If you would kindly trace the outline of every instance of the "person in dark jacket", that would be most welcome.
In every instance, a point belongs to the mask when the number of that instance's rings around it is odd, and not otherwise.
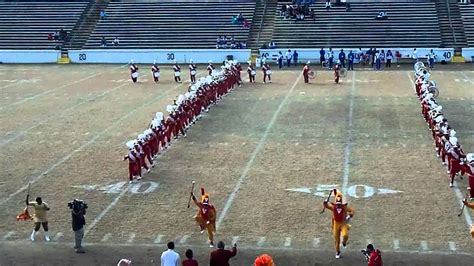
[[[85,253],[85,252],[82,247],[82,240],[84,236],[85,217],[87,205],[84,206],[84,204],[74,203],[76,204],[73,204],[71,209],[72,219],[72,230],[74,231],[75,235],[75,244],[74,248],[76,253]],[[73,201],[76,202],[76,200]]]
[[[229,266],[229,260],[237,254],[237,246],[235,243],[231,250],[225,250],[225,245],[223,241],[219,241],[217,245],[217,249],[211,252],[210,257],[210,266]]]
[[[346,67],[345,64],[346,55],[344,51],[342,50],[344,49],[341,49],[339,54],[338,57],[341,64],[344,69]]]
[[[322,48],[321,47],[320,54],[320,63],[322,66],[325,61],[325,50]]]
[[[293,55],[294,66],[296,67],[297,66],[298,58],[298,54],[296,50],[294,50]]]

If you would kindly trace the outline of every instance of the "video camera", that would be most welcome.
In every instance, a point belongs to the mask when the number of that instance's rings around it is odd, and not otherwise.
[[[88,206],[83,200],[75,199],[69,202],[68,201],[68,206],[70,209],[79,210],[84,209],[84,210],[88,208]]]
[[[365,249],[362,249],[361,252],[365,257],[368,262],[370,258],[370,252]]]

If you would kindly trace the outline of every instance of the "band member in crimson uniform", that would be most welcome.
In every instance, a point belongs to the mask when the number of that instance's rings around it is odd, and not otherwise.
[[[134,178],[137,177],[139,178],[137,179],[141,179],[140,171],[137,153],[136,152],[134,148],[134,141],[132,140],[133,141],[128,141],[126,144],[129,149],[128,155],[124,156],[124,161],[128,159],[129,165],[129,183],[132,183]]]
[[[159,82],[160,72],[160,70],[156,62],[155,61],[151,68],[152,73],[154,80],[155,83]]]
[[[255,79],[256,73],[255,69],[251,63],[249,63],[249,67],[248,65],[247,71],[249,78],[250,83],[255,83]]]
[[[138,68],[136,64],[135,65],[134,60],[131,60],[130,67],[131,74],[131,78],[134,84],[135,83],[136,83],[138,79]]]
[[[237,82],[239,86],[240,88],[242,83],[241,76],[242,67],[240,63],[237,63],[235,67],[236,73]]]
[[[336,84],[339,83],[340,73],[341,65],[338,63],[337,63],[334,68],[334,72],[335,82]]]
[[[272,73],[269,65],[267,64],[269,63],[265,63],[262,67],[263,75],[263,83],[267,83],[266,82],[267,77],[269,81],[271,84],[271,73]]]
[[[196,81],[197,68],[195,64],[193,64],[193,60],[191,58],[190,60],[189,69],[190,73],[190,77],[191,83],[195,83]]]
[[[181,75],[181,70],[180,66],[175,62],[177,61],[174,61],[173,69],[174,73],[174,78],[175,82],[181,83],[182,82],[180,77]]]
[[[311,71],[309,64],[310,64],[309,60],[305,65],[303,69],[303,73],[304,81],[305,83],[309,83],[309,75],[310,69]]]
[[[212,72],[215,68],[213,65],[211,60],[209,60],[209,63],[207,67],[207,70],[210,76],[212,73]]]
[[[474,153],[470,153],[466,154],[466,160],[464,164],[464,170],[468,175],[468,179],[469,187],[474,188]],[[474,189],[471,189],[470,192],[470,199],[473,200],[474,200]]]
[[[145,168],[145,169],[148,173],[150,169],[149,168],[145,161],[145,153],[141,144],[138,140],[136,143],[135,141],[135,150],[137,151],[137,155],[139,164],[139,168],[140,178],[141,176],[141,168]]]

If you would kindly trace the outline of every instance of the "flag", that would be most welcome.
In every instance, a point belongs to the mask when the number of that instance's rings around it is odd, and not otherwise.
[[[29,213],[28,211],[28,207],[25,207],[23,211],[17,215],[17,218],[16,216],[17,221],[27,221],[32,219],[32,218]]]

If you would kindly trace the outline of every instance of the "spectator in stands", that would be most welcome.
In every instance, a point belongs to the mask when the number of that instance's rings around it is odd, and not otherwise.
[[[220,49],[221,47],[221,37],[220,36],[216,38],[216,49]]]
[[[243,13],[239,13],[237,17],[237,21],[240,25],[241,24],[243,23],[245,18],[244,17],[242,14]]]
[[[352,11],[350,3],[347,3],[346,1],[346,12],[348,12]]]
[[[282,4],[281,7],[280,12],[280,16],[285,16],[287,10],[287,6],[286,4]]]
[[[374,18],[377,20],[384,20],[388,19],[387,12],[383,11],[379,11],[378,15]]]
[[[105,37],[102,37],[101,42],[101,47],[106,47],[107,46],[107,42]]]
[[[237,18],[238,17],[234,15],[233,17],[232,15],[232,24],[234,25],[238,25],[239,23]]]
[[[338,57],[341,64],[344,69],[345,67],[345,63],[346,55],[344,51],[342,50],[344,49],[341,49]]]
[[[247,45],[246,41],[242,41],[241,43],[242,45],[242,49],[247,49]]]
[[[313,8],[311,8],[309,12],[309,17],[313,20],[315,20],[315,13]]]
[[[293,60],[295,68],[297,66],[298,56],[299,56],[296,50],[294,50],[293,55]]]
[[[54,41],[54,33],[48,33],[48,40],[52,41],[53,39]]]
[[[326,5],[325,6],[326,10],[328,10],[332,7],[331,4],[331,0],[326,0]]]
[[[325,62],[325,50],[322,48],[321,47],[320,54],[320,63],[323,67],[323,63]]]
[[[56,31],[53,36],[55,41],[58,41],[59,39],[59,31]]]
[[[352,50],[351,49],[348,55],[348,70],[353,70],[353,67],[355,56]]]
[[[393,59],[393,55],[391,51],[392,50],[388,50],[386,54],[386,61],[385,66],[389,68],[391,67],[391,60]]]
[[[118,37],[115,37],[112,43],[114,47],[115,46],[119,46],[120,42]]]
[[[62,41],[66,40],[67,33],[62,27],[59,31],[59,40],[63,40]]]
[[[243,28],[245,29],[249,29],[250,28],[250,24],[249,20],[245,19],[243,23]]]
[[[191,249],[187,249],[189,250],[186,250],[185,255],[187,259],[183,260],[182,262],[182,266],[198,266],[198,262],[194,259],[193,258],[193,251]]]
[[[276,43],[272,40],[271,40],[268,45],[268,49],[275,49],[276,47]]]
[[[107,16],[107,14],[105,10],[101,10],[100,13],[100,20],[105,20]]]
[[[237,48],[236,43],[237,42],[231,42],[230,48],[232,49],[236,49]]]
[[[287,67],[290,67],[292,58],[292,54],[290,49],[288,49],[288,50],[285,55],[285,57],[287,62],[286,66],[287,64]]]

